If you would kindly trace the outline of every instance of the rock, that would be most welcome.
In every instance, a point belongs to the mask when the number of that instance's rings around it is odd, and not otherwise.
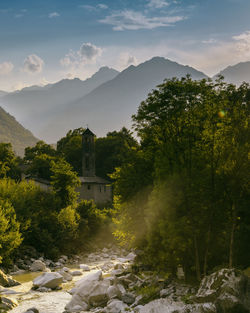
[[[73,307],[71,312],[79,312],[84,311],[88,309],[88,305],[85,303],[83,301],[81,305],[76,305]]]
[[[92,294],[92,292],[101,281],[102,277],[102,271],[96,271],[98,272],[91,273],[83,277],[83,278],[76,282],[76,285],[74,289],[70,291],[74,292],[71,301],[65,306],[65,310],[71,312],[76,305],[80,305],[81,306],[83,302],[88,304],[90,294]]]
[[[70,272],[70,269],[68,267],[64,267],[61,269],[65,272]]]
[[[50,288],[42,287],[38,287],[40,288],[36,289],[37,291],[42,292],[49,292],[53,290]]]
[[[110,287],[109,281],[102,281],[100,282],[95,282],[91,291],[91,292],[88,297],[88,302],[91,306],[95,307],[100,306],[105,306],[107,303],[109,299],[108,296],[108,291],[109,285]]]
[[[57,272],[61,275],[62,275],[64,280],[67,281],[72,281],[73,278],[71,274],[67,272],[63,271],[63,269]]]
[[[108,294],[109,299],[112,299],[116,298],[121,299],[122,295],[122,294],[119,288],[115,285],[109,287],[107,292]]]
[[[80,276],[84,274],[80,271],[74,271],[69,273],[73,276]]]
[[[53,272],[49,273],[44,273],[38,277],[33,280],[33,285],[35,288],[44,287],[54,289],[60,285],[63,281],[63,276],[56,272]]]
[[[114,269],[117,270],[123,270],[124,268],[122,264],[118,263],[116,265],[115,263]]]
[[[200,287],[195,297],[192,298],[193,301],[201,303],[209,302],[214,303],[218,312],[226,312],[230,313],[233,312],[250,313],[250,279],[244,275],[240,272],[234,269],[222,269],[204,278],[201,283]]]
[[[132,252],[130,253],[126,256],[126,259],[129,261],[134,261],[135,257],[136,259],[136,254]]]
[[[79,266],[81,270],[82,269],[84,271],[90,271],[90,269],[88,265],[84,264],[80,264]]]
[[[111,300],[108,304],[106,308],[106,312],[109,313],[119,313],[126,312],[126,310],[128,307],[126,304],[119,300],[113,299],[115,300]],[[153,313],[153,311],[151,312]]]
[[[7,275],[2,271],[0,269],[0,285],[4,287],[11,287],[21,285],[20,283],[15,280],[11,277]]]
[[[160,292],[160,297],[163,298],[167,297],[169,294],[169,293],[168,289],[162,289]]]
[[[122,295],[122,301],[127,304],[130,305],[134,303],[135,301],[135,296],[131,293],[126,293]]]
[[[44,271],[46,268],[46,264],[41,260],[35,260],[30,267],[30,271],[35,272],[40,271]]]
[[[24,313],[39,313],[38,309],[37,309],[33,307],[29,309]]]
[[[0,299],[0,313],[3,309],[4,312],[8,310],[10,310],[17,306],[18,304],[16,300],[1,296]]]

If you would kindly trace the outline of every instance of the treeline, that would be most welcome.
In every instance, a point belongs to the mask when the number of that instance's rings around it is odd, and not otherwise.
[[[43,253],[48,257],[55,258],[61,253],[75,253],[82,249],[86,249],[90,244],[91,240],[98,237],[104,240],[110,240],[111,232],[109,225],[112,211],[111,204],[106,207],[98,207],[91,201],[79,201],[76,187],[81,184],[77,175],[81,175],[82,149],[82,134],[85,130],[81,128],[73,131],[69,131],[66,136],[59,140],[56,149],[40,140],[34,147],[26,147],[24,159],[16,157],[10,144],[0,142],[0,254],[3,264],[8,265],[18,251],[24,247],[31,246]],[[104,177],[113,172],[115,167],[121,165],[126,155],[126,151],[137,144],[128,130],[124,128],[120,131],[108,133],[106,137],[96,139],[96,152],[97,174]],[[49,193],[42,190],[31,181],[21,181],[21,172],[32,177],[47,179],[50,183],[53,190]]]
[[[196,275],[198,280],[216,267],[227,266],[249,267],[250,253],[249,239],[250,235],[249,185],[249,124],[250,85],[244,83],[239,87],[224,83],[221,78],[214,82],[210,80],[194,81],[187,77],[180,80],[176,79],[167,80],[151,93],[138,109],[137,114],[133,116],[134,127],[140,139],[140,144],[137,149],[132,149],[126,163],[116,170],[112,177],[115,181],[115,206],[117,214],[115,221],[117,225],[115,235],[123,244],[137,247],[143,251],[141,261],[155,269],[176,273],[178,265],[183,267],[186,275]]]

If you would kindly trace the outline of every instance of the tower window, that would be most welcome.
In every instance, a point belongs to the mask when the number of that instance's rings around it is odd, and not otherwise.
[[[91,185],[87,185],[87,189],[90,190],[91,189]]]
[[[102,192],[102,188],[100,184],[99,188],[100,192]]]

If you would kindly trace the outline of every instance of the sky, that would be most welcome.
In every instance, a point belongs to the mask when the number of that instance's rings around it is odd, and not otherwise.
[[[0,90],[9,91],[17,90],[32,85],[44,85],[58,81],[65,78],[75,78],[86,79],[96,72],[102,66],[112,67],[120,71],[132,64],[136,65],[155,56],[161,56],[185,65],[189,65],[211,76],[228,66],[241,62],[250,61],[250,0],[244,0],[72,0],[0,0]]]

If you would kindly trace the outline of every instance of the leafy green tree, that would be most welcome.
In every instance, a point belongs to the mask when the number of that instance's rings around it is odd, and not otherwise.
[[[71,129],[68,133],[67,133],[65,137],[61,138],[57,143],[57,150],[60,156],[62,156],[67,162],[71,164],[74,170],[75,171],[80,175],[81,175],[82,169],[82,135],[85,130],[84,128],[79,128],[72,131]]]
[[[138,147],[138,143],[136,141],[133,137],[131,132],[127,129],[124,126],[119,132],[115,131],[107,133],[106,137],[97,138],[95,144],[96,166],[96,174],[101,177],[105,178],[109,178],[109,174],[111,174],[114,172],[115,168],[120,167],[122,163],[126,161],[129,157],[130,151]]]
[[[6,177],[10,177],[14,179],[20,179],[20,171],[18,168],[18,160],[15,155],[12,149],[12,147],[10,143],[0,143],[0,178]]]
[[[77,175],[73,170],[71,165],[64,160],[60,159],[56,162],[52,161],[52,165],[51,170],[52,171],[51,182],[53,189],[55,193],[61,200],[62,206],[65,207],[72,204],[77,200],[78,194],[75,189],[77,187],[80,185],[80,181]]]
[[[57,153],[56,151],[51,145],[47,144],[43,141],[38,141],[34,147],[29,147],[25,148],[25,153],[24,160],[28,163],[32,162],[35,158],[36,157],[42,155],[47,155],[53,157],[57,155]]]
[[[16,219],[16,215],[14,209],[9,202],[0,198],[0,263],[2,259],[3,259],[5,263],[9,261],[10,261],[10,257],[14,250],[21,244],[22,240],[21,234],[19,230],[20,226],[20,225]]]

